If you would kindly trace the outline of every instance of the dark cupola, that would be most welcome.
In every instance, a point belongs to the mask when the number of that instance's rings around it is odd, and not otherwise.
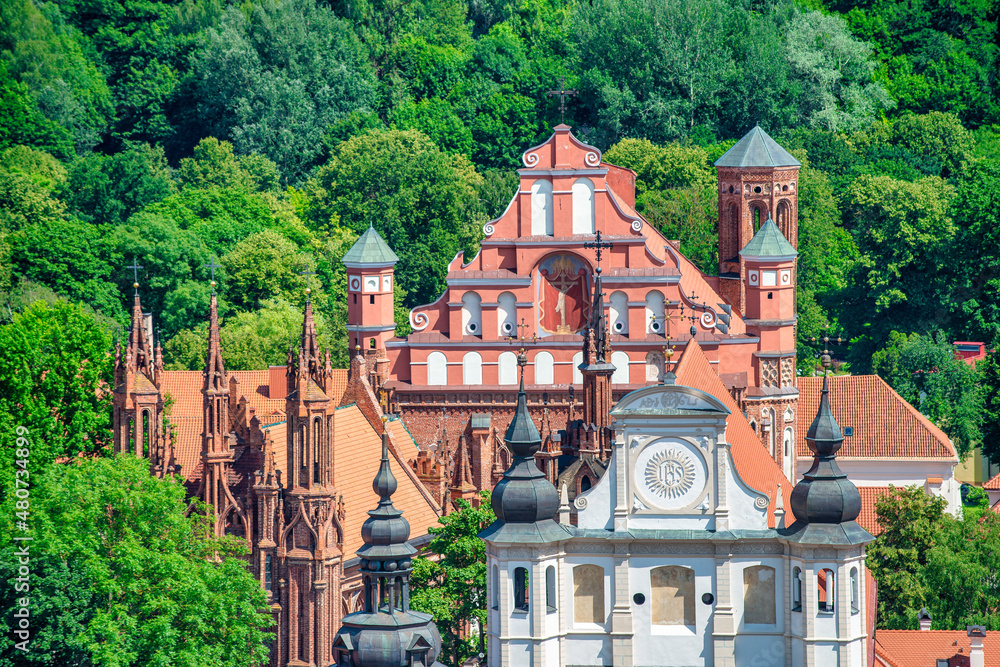
[[[805,439],[814,456],[812,465],[795,486],[791,494],[791,508],[797,520],[787,529],[789,538],[799,542],[837,544],[856,544],[872,541],[872,536],[855,522],[860,513],[861,500],[859,491],[836,464],[836,454],[843,442],[844,437],[838,424],[831,411],[827,378],[824,377],[818,412],[807,432]]]
[[[337,667],[442,667],[436,660],[441,650],[440,635],[430,615],[409,609],[409,579],[416,550],[408,542],[410,527],[402,512],[393,506],[391,496],[397,485],[389,465],[388,442],[388,429],[384,428],[382,438],[382,456],[379,470],[373,481],[373,488],[380,498],[378,505],[369,515],[362,527],[363,546],[357,551],[364,588],[363,596],[364,610],[345,616],[332,644]]]
[[[518,358],[521,374],[517,405],[514,416],[505,434],[505,442],[513,457],[512,464],[495,487],[491,496],[491,505],[498,519],[480,534],[481,538],[494,542],[509,541],[523,542],[546,541],[568,537],[566,529],[554,521],[559,505],[558,491],[537,466],[534,456],[541,448],[541,438],[527,408],[523,374],[526,358],[523,349]]]

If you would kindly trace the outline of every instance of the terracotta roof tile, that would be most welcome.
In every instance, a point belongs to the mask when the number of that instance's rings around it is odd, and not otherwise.
[[[350,559],[362,545],[361,526],[367,516],[367,512],[375,508],[379,499],[372,487],[372,482],[378,470],[381,456],[381,440],[358,407],[353,405],[335,411],[335,434],[334,461],[335,481],[338,491],[345,499],[346,510],[344,555]],[[438,513],[419,490],[417,484],[404,470],[409,461],[391,456],[390,466],[399,486],[392,497],[395,506],[403,512],[411,527],[410,539],[426,535],[430,526],[437,525]],[[398,442],[408,439],[396,437]]]
[[[1000,473],[992,478],[984,484],[983,488],[987,490],[1000,490]]]
[[[968,665],[970,642],[966,632],[962,630],[947,631],[943,630],[879,630],[875,632],[874,640],[877,657],[892,667],[928,667],[936,664],[936,660],[958,658],[951,665]],[[1000,632],[987,632],[984,642],[985,666],[990,667],[1000,667]]]
[[[889,494],[890,489],[886,486],[881,486],[877,487],[858,487],[861,497],[861,512],[856,522],[874,536],[877,536],[881,531],[881,527],[878,522],[875,510],[875,503],[878,497]]]
[[[164,393],[172,403],[168,418],[174,429],[175,458],[182,465],[181,474],[187,480],[200,479],[200,461],[203,399],[202,390],[204,379],[202,371],[165,371],[162,384]],[[238,379],[240,391],[247,400],[249,408],[253,408],[262,426],[285,421],[285,398],[271,399],[269,395],[269,370],[254,371],[230,371],[229,376]],[[339,403],[347,384],[347,369],[334,369],[331,399]],[[280,457],[284,459],[283,442]],[[279,464],[278,468],[284,470]]]
[[[677,383],[705,391],[724,403],[731,413],[727,419],[726,438],[730,446],[735,466],[742,480],[753,489],[766,494],[774,499],[778,485],[781,484],[786,514],[785,523],[789,526],[794,520],[790,500],[792,485],[761,444],[760,440],[712,367],[697,342],[691,341],[686,346],[676,367]],[[773,513],[774,505],[773,500],[768,509],[768,524],[773,527],[774,523]]]
[[[334,480],[338,494],[344,495],[346,512],[344,556],[351,559],[362,544],[361,525],[367,517],[367,512],[376,507],[379,498],[372,488],[372,482],[378,470],[381,454],[381,439],[355,404],[334,411]],[[389,421],[389,429],[401,452],[399,457],[391,457],[390,466],[397,481],[397,490],[393,495],[393,502],[398,509],[402,510],[411,527],[411,539],[426,535],[430,526],[437,525],[438,509],[422,494],[417,482],[407,472],[409,459],[416,457],[417,446],[399,421]],[[282,422],[265,428],[274,441],[275,468],[286,472],[287,455],[286,444],[286,424]]]
[[[835,376],[829,378],[831,409],[841,428],[853,427],[853,435],[846,438],[838,456],[846,458],[939,458],[957,460],[957,456],[946,434],[901,397],[877,375]],[[797,439],[797,456],[812,457],[804,437],[818,409],[822,377],[799,377],[798,381],[799,395]]]

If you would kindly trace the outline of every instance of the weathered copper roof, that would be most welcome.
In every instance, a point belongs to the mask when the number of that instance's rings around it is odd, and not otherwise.
[[[769,217],[746,246],[738,253],[742,256],[752,258],[785,257],[792,257],[797,256],[797,252],[788,241],[772,219]]]
[[[777,143],[758,126],[756,126],[714,163],[716,167],[772,167],[801,166],[800,162]]]
[[[392,251],[372,225],[367,229],[345,255],[342,261],[346,264],[368,264],[378,266],[396,264],[399,260],[398,256]]]

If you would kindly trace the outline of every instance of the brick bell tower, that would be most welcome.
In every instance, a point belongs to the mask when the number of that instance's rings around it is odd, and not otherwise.
[[[746,267],[739,253],[770,217],[793,248],[797,248],[798,181],[800,162],[779,145],[757,125],[715,163],[718,177],[719,197],[719,262],[720,292],[724,299],[742,314],[746,314]]]
[[[389,360],[386,350],[386,342],[395,336],[394,307],[394,265],[400,260],[373,227],[369,227],[343,258],[348,284],[348,325],[349,345],[364,351],[370,385],[379,397],[384,411],[388,409],[383,386],[389,375]]]
[[[719,257],[720,293],[744,318],[748,333],[759,338],[742,407],[769,452],[790,479],[794,473],[795,413],[797,409],[796,364],[796,279],[798,192],[800,163],[757,125],[716,162],[719,192]]]

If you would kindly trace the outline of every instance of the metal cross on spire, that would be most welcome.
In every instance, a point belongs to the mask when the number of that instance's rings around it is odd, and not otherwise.
[[[317,272],[313,271],[307,266],[305,270],[302,271],[298,274],[306,276],[307,285],[306,289],[307,301],[311,293],[310,280],[311,275],[315,275]]]
[[[564,122],[564,117],[566,108],[565,101],[566,97],[578,96],[578,91],[573,89],[567,90],[565,86],[566,81],[565,77],[559,77],[559,83],[558,90],[551,90],[547,92],[547,97],[558,96],[560,104],[558,108],[561,114],[561,122]]]
[[[210,285],[214,294],[215,291],[216,284],[214,275],[215,269],[223,267],[215,263],[215,257],[213,257],[211,261],[202,266],[210,269],[211,276],[211,280]]]
[[[507,340],[512,344],[519,344],[518,359],[518,365],[523,367],[527,362],[525,345],[537,343],[537,334],[533,334],[529,337],[525,335],[524,331],[530,327],[525,323],[525,319],[522,316],[521,323],[514,325],[519,329],[518,333],[507,336]]]
[[[598,229],[595,234],[595,242],[585,242],[583,245],[584,248],[592,248],[596,250],[596,257],[597,267],[596,271],[599,275],[602,271],[600,265],[603,249],[609,250],[614,247],[612,243],[601,240],[601,233]]]
[[[124,268],[133,269],[134,278],[134,282],[133,286],[135,290],[135,295],[138,296],[138,270],[144,268],[142,265],[138,265],[135,256],[133,256],[133,264]]]

